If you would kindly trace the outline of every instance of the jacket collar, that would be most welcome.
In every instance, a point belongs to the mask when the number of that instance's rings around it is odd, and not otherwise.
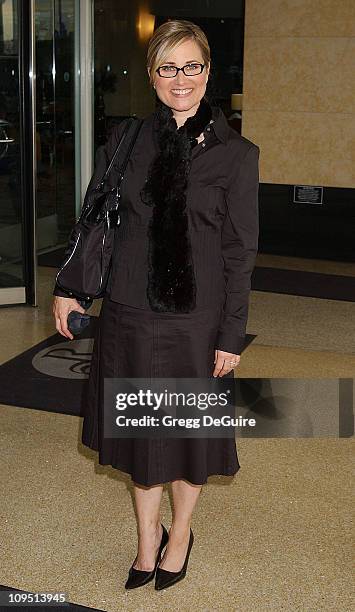
[[[212,106],[212,117],[213,121],[212,126],[215,134],[220,141],[224,144],[226,144],[228,139],[228,133],[230,128],[226,118],[223,112],[220,108],[216,106]]]

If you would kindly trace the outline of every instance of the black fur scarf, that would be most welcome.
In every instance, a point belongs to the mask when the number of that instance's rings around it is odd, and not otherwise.
[[[154,119],[154,136],[158,149],[158,153],[151,163],[145,185],[141,191],[141,197],[144,203],[154,207],[148,231],[149,246],[148,255],[148,276],[147,297],[153,311],[161,312],[165,311],[187,313],[196,307],[196,286],[186,209],[186,192],[191,162],[191,150],[197,143],[197,138],[204,130],[212,118],[212,109],[207,100],[203,97],[196,113],[185,121],[184,125],[178,128],[171,108],[159,100]]]

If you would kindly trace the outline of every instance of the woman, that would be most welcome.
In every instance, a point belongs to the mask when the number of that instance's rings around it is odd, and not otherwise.
[[[156,577],[155,589],[167,588],[184,577],[193,540],[191,517],[202,487],[211,474],[234,475],[240,468],[234,439],[111,439],[103,437],[103,378],[108,377],[233,377],[233,369],[239,362],[244,343],[251,275],[254,266],[258,239],[258,168],[259,148],[230,128],[221,110],[209,104],[205,94],[210,71],[210,50],[205,34],[197,25],[185,20],[171,20],[160,26],[150,40],[147,58],[148,75],[157,95],[157,109],[144,120],[129,161],[121,189],[121,222],[117,229],[110,282],[102,304],[87,390],[82,438],[84,444],[99,452],[99,464],[108,465],[132,475],[137,512],[138,552],[129,572],[126,588],[137,588]],[[53,308],[57,330],[66,337],[73,338],[67,327],[67,315],[72,309],[84,312],[77,302],[56,288]],[[158,519],[164,482],[171,482],[174,507],[169,535]],[[93,182],[101,177],[124,129],[124,121],[117,128],[97,159]]]

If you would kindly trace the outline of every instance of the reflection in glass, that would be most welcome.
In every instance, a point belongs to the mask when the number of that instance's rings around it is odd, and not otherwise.
[[[75,166],[74,121],[74,44],[75,0],[35,0],[36,66],[36,113],[37,169],[37,247],[40,254],[66,243],[69,232],[75,220],[75,183],[74,170]],[[46,258],[43,254],[39,262],[46,265]],[[60,263],[61,253],[56,263]]]
[[[0,288],[18,287],[24,284],[23,272],[22,209],[21,156],[20,143],[21,136],[20,117],[19,51],[18,28],[18,2],[14,0],[3,0],[0,4],[0,146]]]

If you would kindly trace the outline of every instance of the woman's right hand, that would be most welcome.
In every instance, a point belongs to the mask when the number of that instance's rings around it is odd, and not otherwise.
[[[67,319],[70,312],[74,310],[79,312],[85,315],[85,309],[81,307],[77,300],[74,298],[64,297],[58,296],[54,296],[52,311],[55,319],[56,328],[59,333],[64,336],[72,340],[74,337],[69,330],[67,326]]]

